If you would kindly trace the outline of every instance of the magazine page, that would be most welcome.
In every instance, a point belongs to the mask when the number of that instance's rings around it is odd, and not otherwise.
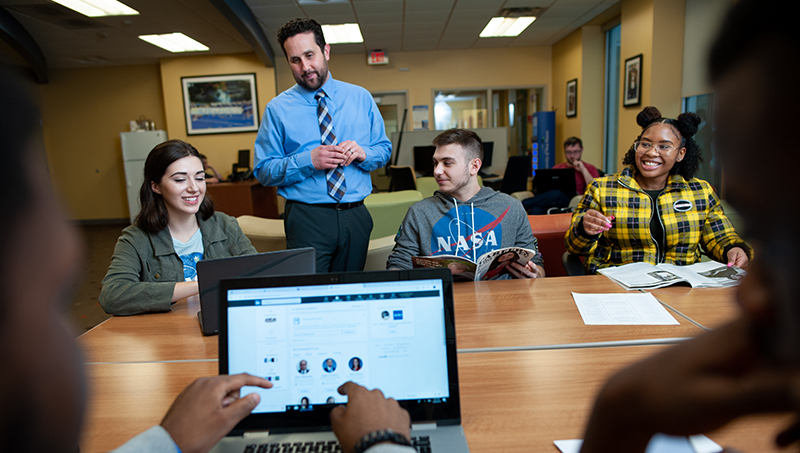
[[[624,288],[629,290],[634,289],[653,289],[672,285],[686,280],[667,269],[663,269],[648,263],[639,262],[626,264],[621,266],[598,269],[598,273],[606,276],[622,286]]]
[[[412,257],[412,266],[415,268],[450,268],[454,281],[471,281],[475,280],[476,270],[477,265],[473,262],[467,259],[453,255],[438,255],[440,256]]]
[[[738,285],[741,279],[747,272],[737,267],[729,267],[725,264],[714,261],[708,261],[685,266],[679,266],[667,264],[660,264],[658,269],[665,269],[683,278],[689,282],[692,287],[725,287]]]
[[[512,262],[516,262],[524,266],[535,254],[533,250],[517,247],[509,247],[489,252],[479,257],[477,267],[475,280],[495,280],[508,273],[508,267]]]

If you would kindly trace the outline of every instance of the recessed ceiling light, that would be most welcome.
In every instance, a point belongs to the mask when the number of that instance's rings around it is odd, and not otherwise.
[[[354,23],[345,23],[347,24],[329,25],[321,25],[323,31],[326,43],[330,44],[349,43],[359,43],[364,42],[358,24]]]
[[[139,12],[120,2],[115,0],[53,0],[54,2],[80,13],[89,17],[117,16],[126,15],[138,15]]]
[[[181,33],[170,33],[172,34],[150,35],[140,35],[139,38],[154,45],[162,48],[171,52],[206,51],[210,49],[201,43]]]
[[[517,36],[536,20],[536,17],[530,16],[523,17],[496,17],[492,18],[480,34],[479,36],[483,38],[490,37],[513,37]]]

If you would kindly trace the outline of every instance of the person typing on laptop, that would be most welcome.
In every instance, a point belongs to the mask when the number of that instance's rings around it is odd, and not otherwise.
[[[395,246],[387,262],[387,269],[412,269],[412,256],[458,255],[476,261],[479,256],[490,251],[513,246],[533,250],[538,253],[524,266],[513,262],[509,268],[510,275],[516,278],[536,278],[545,276],[542,259],[525,212],[518,200],[478,184],[477,174],[482,164],[482,143],[480,137],[473,131],[462,129],[450,129],[440,134],[433,140],[436,150],[434,154],[434,175],[439,186],[434,195],[415,204],[408,211],[395,238]]]

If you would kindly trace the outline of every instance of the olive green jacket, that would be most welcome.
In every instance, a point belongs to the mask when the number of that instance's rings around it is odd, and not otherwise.
[[[152,235],[134,225],[124,229],[118,241],[107,273],[103,280],[99,302],[107,313],[115,315],[131,315],[149,312],[164,312],[170,310],[175,284],[184,281],[183,263],[175,251],[168,227]],[[244,234],[234,218],[222,213],[216,213],[206,221],[199,220],[203,246],[203,259],[213,259],[258,253]]]

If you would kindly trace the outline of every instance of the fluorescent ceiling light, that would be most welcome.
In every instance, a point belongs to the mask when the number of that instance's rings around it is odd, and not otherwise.
[[[139,12],[120,2],[115,0],[53,0],[54,2],[80,13],[89,17],[115,16],[126,15],[138,15]]]
[[[480,34],[479,36],[483,38],[490,37],[513,37],[517,36],[536,20],[536,17],[530,16],[525,17],[496,17],[492,18]]]
[[[348,23],[350,24],[328,25],[321,25],[323,31],[326,43],[330,44],[347,43],[359,43],[364,42],[358,24],[354,23]]]
[[[171,33],[173,34],[149,35],[141,35],[139,38],[163,49],[173,52],[204,51],[209,51],[208,47],[189,37],[181,33]]]

